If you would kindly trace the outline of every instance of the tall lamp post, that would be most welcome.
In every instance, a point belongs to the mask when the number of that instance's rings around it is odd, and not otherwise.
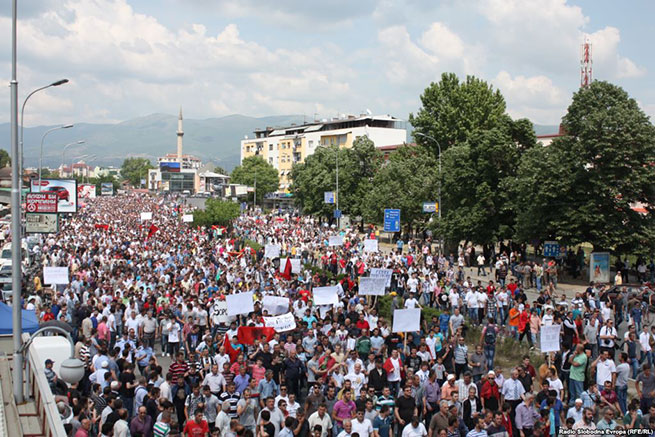
[[[438,149],[438,162],[439,176],[438,199],[439,204],[438,209],[438,217],[441,225],[442,210],[441,195],[441,179],[442,175],[441,152],[441,148],[439,143],[436,139],[431,136],[418,132],[414,132],[414,135],[417,136],[423,137],[432,141],[437,145]],[[440,239],[440,243],[442,252],[443,255],[443,239]]]
[[[57,130],[71,128],[75,125],[71,124],[65,124],[67,125],[58,126],[50,129],[43,134],[41,141],[40,151],[39,164],[38,174],[39,184],[39,191],[41,191],[42,172],[43,162],[43,149],[44,141],[47,135],[52,132]]]
[[[62,154],[62,162],[61,167],[62,165],[62,172],[65,164],[65,156],[66,150],[70,147],[74,145],[84,144],[85,142],[85,140],[79,140],[79,141],[66,144],[63,149]]]

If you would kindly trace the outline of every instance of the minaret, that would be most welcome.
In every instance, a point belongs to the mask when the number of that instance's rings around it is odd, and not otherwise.
[[[182,107],[180,107],[178,122],[177,137],[177,157],[180,162],[182,161],[183,147],[183,134],[184,136],[183,127],[183,122]]]

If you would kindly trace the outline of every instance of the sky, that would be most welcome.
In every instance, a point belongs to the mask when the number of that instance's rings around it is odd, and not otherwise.
[[[624,88],[652,118],[655,114],[655,58],[653,54],[655,2],[647,0],[618,1],[602,0],[276,0],[19,0],[18,51],[19,102],[33,89],[64,77],[71,83],[35,95],[26,106],[25,126],[82,122],[117,122],[154,113],[176,114],[181,105],[187,118],[208,118],[236,114],[255,116],[295,114],[324,118],[370,111],[406,119],[420,108],[420,94],[444,72],[480,76],[502,92],[512,117],[526,117],[538,124],[558,124],[580,83],[580,50],[585,37],[593,44],[593,79],[610,81]],[[0,3],[0,78],[9,83],[11,71],[11,1]],[[9,87],[0,87],[0,122],[9,121]]]

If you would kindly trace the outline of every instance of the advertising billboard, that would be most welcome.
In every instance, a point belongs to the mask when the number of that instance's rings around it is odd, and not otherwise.
[[[58,231],[58,214],[40,213],[30,213],[26,215],[26,233],[54,233]]]
[[[113,183],[109,182],[103,182],[105,183],[101,183],[101,194],[102,196],[109,195],[113,195]]]
[[[31,181],[31,193],[52,193],[57,195],[58,201],[57,211],[60,213],[73,213],[77,212],[77,182],[73,180],[43,179],[40,187],[38,178]]]
[[[160,170],[163,174],[165,172],[172,173],[179,173],[181,169],[180,164],[179,162],[161,162],[160,165]]]
[[[90,184],[84,183],[78,185],[78,199],[92,199],[96,198],[96,188],[95,184]]]
[[[58,213],[58,203],[59,201],[57,193],[47,193],[26,193],[26,204],[25,209],[27,213]]]

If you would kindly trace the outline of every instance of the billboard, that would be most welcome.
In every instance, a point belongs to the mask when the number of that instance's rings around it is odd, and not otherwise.
[[[607,252],[592,252],[590,259],[590,281],[598,283],[610,283],[610,254]]]
[[[90,184],[84,183],[78,185],[78,199],[92,199],[96,198],[96,185],[94,184]]]
[[[58,205],[58,195],[55,193],[26,193],[26,204],[25,209],[27,213],[57,213]]]
[[[56,233],[58,230],[58,214],[40,213],[30,213],[26,215],[26,233]]]
[[[109,195],[113,195],[113,183],[109,182],[103,182],[105,183],[101,183],[101,194],[102,196]]]
[[[31,182],[31,193],[53,193],[57,195],[58,201],[57,211],[60,213],[73,213],[77,212],[77,182],[74,180],[41,179],[41,186],[39,186],[39,180],[34,178]]]
[[[160,172],[178,173],[181,171],[181,167],[179,162],[161,162],[160,165]]]

